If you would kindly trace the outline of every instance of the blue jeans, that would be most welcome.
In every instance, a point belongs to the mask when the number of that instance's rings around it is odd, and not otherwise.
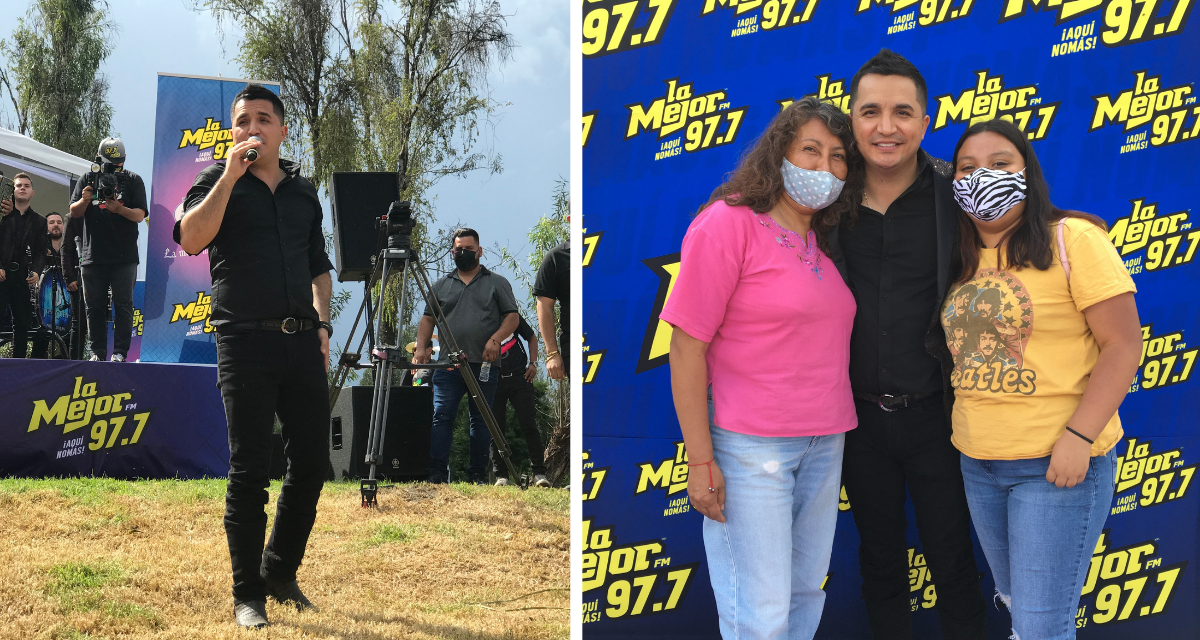
[[[449,478],[449,459],[455,419],[460,402],[469,389],[458,369],[450,370],[437,369],[433,373],[434,410],[430,457],[430,481],[447,482]],[[468,398],[470,422],[470,461],[468,473],[470,481],[486,479],[488,458],[490,451],[491,435],[476,403]],[[487,404],[491,405],[498,385],[499,367],[493,363],[488,382],[478,382]],[[479,377],[481,364],[471,362],[470,367],[477,381]]]
[[[811,640],[819,626],[825,600],[824,583],[829,565],[837,519],[844,434],[810,437],[764,437],[736,433],[710,425],[714,456],[726,482],[725,524],[704,517],[703,536],[722,637],[728,640]],[[689,473],[707,473],[705,467],[693,467]]]
[[[1011,613],[1014,638],[1025,640],[1073,640],[1076,636],[1075,615],[1088,566],[1110,508],[1114,492],[1115,450],[1091,459],[1085,479],[1072,488],[1059,488],[1045,479],[1050,457],[1020,460],[979,460],[962,455],[961,465],[969,508],[976,531],[995,580],[997,596],[1006,603]]]

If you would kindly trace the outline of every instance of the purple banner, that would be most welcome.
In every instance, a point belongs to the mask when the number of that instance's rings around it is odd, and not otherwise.
[[[211,309],[211,283],[207,253],[189,257],[173,240],[172,233],[176,211],[198,173],[211,164],[223,160],[226,148],[232,146],[229,112],[232,99],[249,81],[243,80],[159,74],[153,171],[150,200],[150,218],[144,304],[142,311],[145,329],[140,352],[141,360],[147,362],[216,363],[214,329],[208,322]],[[272,90],[278,92],[278,84],[262,82]]]

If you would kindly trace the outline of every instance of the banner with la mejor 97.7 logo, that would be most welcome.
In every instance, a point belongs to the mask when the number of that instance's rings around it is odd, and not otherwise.
[[[1032,141],[1058,206],[1093,213],[1107,220],[1111,240],[1136,284],[1144,347],[1138,373],[1120,410],[1126,436],[1118,446],[1117,490],[1103,535],[1094,550],[1076,615],[1078,637],[1088,640],[1193,637],[1200,626],[1199,493],[1193,486],[1200,457],[1200,390],[1195,379],[1200,343],[1198,304],[1200,229],[1191,218],[1200,190],[1200,19],[1193,10],[1200,0],[589,0],[583,1],[584,423],[582,563],[584,632],[587,637],[719,638],[697,513],[686,500],[687,460],[673,408],[667,360],[672,327],[657,319],[678,275],[680,243],[693,215],[771,118],[798,98],[813,96],[849,111],[850,80],[861,64],[884,47],[913,60],[927,80],[930,123],[922,147],[945,160],[969,124],[998,117],[1013,121]],[[828,597],[819,638],[870,638],[861,597],[853,507],[843,495],[833,556],[824,588]],[[909,573],[915,637],[939,639],[937,577],[929,573],[915,528],[909,530]],[[1007,615],[989,612],[989,637],[1008,638]],[[976,547],[987,594],[993,586],[985,558]]]

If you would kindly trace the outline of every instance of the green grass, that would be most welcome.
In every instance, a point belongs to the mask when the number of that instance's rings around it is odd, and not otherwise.
[[[226,482],[224,478],[194,480],[142,480],[130,481],[99,477],[38,479],[20,478],[0,478],[0,496],[41,491],[54,493],[76,504],[93,506],[107,503],[114,496],[131,496],[156,501],[176,503],[189,503],[206,502],[222,498],[226,490]],[[271,489],[278,490],[280,482],[274,481]]]
[[[570,495],[569,491],[561,489],[531,488],[525,491],[518,490],[523,500],[532,506],[548,509],[563,514],[568,514],[570,509]]]
[[[61,609],[66,612],[75,611],[85,611],[101,608],[105,603],[99,592],[100,587],[124,580],[126,574],[119,565],[113,562],[85,563],[69,562],[51,567],[49,571],[51,579],[46,588],[47,594],[56,598]]]
[[[387,543],[408,543],[417,538],[420,534],[418,528],[412,525],[380,523],[372,528],[373,534],[367,544],[371,546],[375,546]]]

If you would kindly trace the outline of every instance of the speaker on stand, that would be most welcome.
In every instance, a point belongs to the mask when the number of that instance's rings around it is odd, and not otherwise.
[[[378,249],[379,233],[377,223],[379,217],[387,213],[392,202],[400,200],[398,176],[395,172],[334,172],[331,177],[330,190],[336,268],[339,282],[367,281],[373,269],[373,261]]]

